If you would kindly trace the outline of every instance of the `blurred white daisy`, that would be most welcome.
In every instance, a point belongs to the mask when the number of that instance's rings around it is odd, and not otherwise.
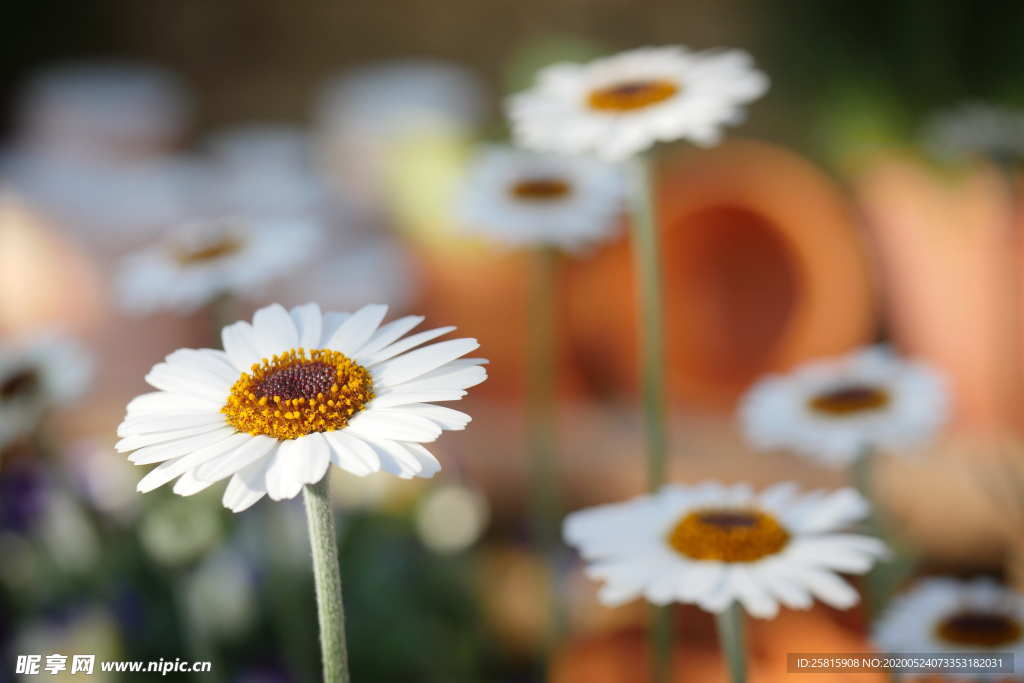
[[[213,171],[216,175],[216,191],[211,199],[223,214],[255,219],[270,217],[293,218],[303,217],[308,220],[325,221],[329,212],[327,186],[313,168],[310,137],[299,127],[271,124],[249,124],[228,129],[217,134],[206,141],[211,153]]]
[[[840,531],[867,516],[869,503],[853,489],[799,493],[794,483],[776,484],[757,495],[745,484],[728,486],[712,482],[693,486],[667,485],[652,495],[644,495],[627,502],[605,505],[571,513],[564,522],[565,541],[578,548],[588,564],[587,575],[605,582],[598,596],[604,605],[618,605],[642,596],[659,606],[673,602],[694,603],[706,610],[720,613],[737,601],[753,616],[768,618],[775,616],[780,605],[797,609],[810,608],[814,596],[835,608],[848,608],[858,602],[858,592],[837,576],[837,572],[864,574],[887,550],[879,539]]]
[[[311,258],[323,237],[323,228],[318,223],[300,219],[259,222],[228,219],[187,224],[160,242],[125,257],[120,265],[115,282],[119,302],[129,312],[146,313],[168,308],[187,314],[223,294],[252,295],[268,283],[287,274]]]
[[[883,347],[869,347],[839,358],[807,363],[784,375],[770,375],[754,384],[740,402],[739,413],[743,428],[749,441],[759,449],[787,448],[833,465],[847,465],[872,448],[909,448],[931,439],[948,418],[949,401],[944,381],[935,371],[920,363],[901,359]]]
[[[957,108],[937,115],[926,125],[924,132],[924,143],[933,153],[942,158],[953,159],[975,156],[987,157],[994,160],[1012,162],[1024,159],[1024,111],[1010,109],[975,102],[964,104]]]
[[[512,246],[533,246],[548,245],[574,250],[608,237],[617,226],[624,195],[623,176],[619,167],[584,157],[539,154],[510,147],[493,145],[485,148],[470,166],[460,198],[460,219],[466,229]]]
[[[330,463],[361,477],[380,469],[403,478],[432,477],[441,465],[422,444],[436,440],[444,430],[464,430],[470,415],[428,402],[458,400],[485,378],[484,360],[461,358],[479,346],[475,339],[456,339],[415,348],[455,329],[444,327],[404,336],[424,319],[412,315],[381,325],[387,306],[368,305],[354,313],[321,313],[319,305],[310,303],[287,311],[277,303],[255,312],[252,324],[242,321],[223,328],[224,351],[209,349],[180,349],[155,366],[145,379],[159,391],[139,396],[128,405],[126,418],[119,427],[119,452],[134,451],[129,459],[138,465],[161,463],[139,482],[138,490],[145,493],[176,478],[175,493],[191,495],[230,476],[223,503],[235,512],[248,508],[267,494],[276,501],[296,496],[305,484],[316,483],[324,476]]]
[[[32,147],[36,153],[49,157],[123,161],[161,155],[178,145],[188,126],[193,106],[189,92],[177,76],[163,69],[142,63],[124,62],[93,62],[81,61],[57,65],[35,73],[19,96],[17,136],[19,144]]]
[[[76,399],[85,391],[93,369],[93,360],[86,350],[71,339],[50,334],[36,338],[0,345],[0,448],[32,431],[49,410]]]
[[[965,581],[949,578],[930,578],[921,581],[907,592],[894,598],[875,626],[872,636],[875,646],[885,653],[1003,652],[1012,654],[1017,662],[1024,661],[1024,596],[987,579]],[[993,678],[1005,678],[1006,674],[992,674]],[[966,678],[975,679],[983,677],[973,674]]]
[[[563,63],[550,66],[539,72],[535,88],[513,96],[507,104],[516,142],[537,151],[593,154],[610,161],[624,160],[660,141],[687,139],[703,147],[718,143],[723,125],[740,123],[744,115],[743,106],[767,91],[768,77],[753,67],[750,55],[738,50],[693,52],[679,46],[636,49],[585,64]]]
[[[396,168],[406,164],[414,148],[429,156],[428,149],[437,147],[442,156],[452,155],[462,159],[462,143],[473,136],[484,115],[486,100],[480,80],[469,70],[459,64],[427,59],[376,62],[347,72],[325,84],[316,109],[316,139],[314,147],[320,164],[339,189],[354,201],[359,208],[372,214],[393,200]],[[428,185],[434,179],[427,176]]]

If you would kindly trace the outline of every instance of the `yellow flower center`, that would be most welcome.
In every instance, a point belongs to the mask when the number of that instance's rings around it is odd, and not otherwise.
[[[1016,620],[1005,614],[981,611],[964,610],[953,614],[942,620],[936,627],[935,632],[940,639],[957,646],[995,648],[1005,646],[1019,640],[1022,634],[1022,627]]]
[[[39,387],[40,379],[38,372],[33,368],[24,368],[3,379],[0,383],[0,401],[10,401],[24,396],[28,396],[36,392]]]
[[[883,388],[865,384],[851,384],[830,389],[811,398],[808,402],[808,406],[812,411],[832,417],[852,416],[860,413],[876,411],[883,409],[891,402],[890,393]]]
[[[690,559],[719,561],[732,563],[753,562],[782,550],[789,542],[790,534],[772,515],[756,509],[733,509],[724,508],[696,510],[687,514],[679,520],[667,535],[667,542],[671,548]]]
[[[187,247],[180,245],[173,248],[174,256],[180,265],[184,266],[201,264],[221,259],[232,255],[240,251],[244,245],[243,240],[235,235],[227,234],[214,241],[209,242],[197,247]]]
[[[251,372],[243,372],[233,386],[221,412],[227,416],[227,421],[239,431],[284,440],[297,438],[311,433],[339,430],[374,397],[372,379],[369,371],[340,352],[323,349],[308,351],[299,347],[252,365]]]
[[[680,91],[680,86],[672,81],[662,80],[637,80],[618,83],[591,91],[587,97],[587,103],[591,109],[606,112],[628,112],[648,107],[670,99]]]
[[[563,198],[569,194],[571,190],[570,184],[564,180],[556,177],[540,177],[529,179],[525,179],[513,184],[509,191],[513,198],[531,202],[535,201],[544,202]]]

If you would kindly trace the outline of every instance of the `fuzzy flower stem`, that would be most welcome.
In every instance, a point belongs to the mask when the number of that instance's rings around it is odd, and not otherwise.
[[[548,628],[548,646],[555,646],[565,630],[565,616],[559,583],[559,527],[560,511],[557,458],[556,398],[557,346],[557,317],[559,254],[554,248],[538,247],[531,255],[531,279],[529,296],[528,365],[529,376],[527,410],[530,463],[531,513],[534,537],[548,560],[551,588],[550,621]]]
[[[745,615],[739,603],[734,602],[722,612],[716,615],[716,624],[719,640],[725,657],[729,672],[729,679],[731,683],[747,683],[746,649],[744,627]]]
[[[881,508],[874,489],[874,465],[876,458],[875,448],[866,444],[862,449],[860,456],[851,465],[851,477],[857,490],[869,504],[869,511],[863,523],[865,533],[881,539],[889,544]],[[886,595],[889,591],[889,582],[882,564],[876,564],[864,577],[862,590],[866,615],[870,624],[877,616],[885,602]]]
[[[647,451],[648,485],[655,492],[665,483],[667,446],[664,374],[665,366],[664,355],[662,287],[658,227],[653,202],[649,159],[640,157],[629,163],[632,224],[632,243],[639,316],[641,382]],[[652,644],[654,652],[653,673],[653,683],[664,683],[670,676],[673,637],[670,607],[658,608],[652,624]]]
[[[328,496],[328,478],[326,474],[318,483],[304,486],[304,498],[312,556],[319,624],[324,683],[348,683],[349,679],[340,571],[334,520]]]

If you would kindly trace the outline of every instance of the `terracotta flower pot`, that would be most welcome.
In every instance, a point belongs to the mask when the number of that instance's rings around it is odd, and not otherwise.
[[[833,182],[807,161],[783,148],[744,140],[672,157],[658,167],[657,205],[662,243],[669,392],[674,399],[700,408],[729,408],[739,393],[761,374],[813,357],[834,354],[870,340],[874,331],[874,301],[864,246],[854,224],[852,211]],[[599,392],[636,386],[636,320],[631,256],[626,238],[572,269],[569,282],[569,311],[575,352]]]
[[[903,349],[940,367],[951,381],[959,426],[974,430],[989,431],[1024,422],[1019,379],[1023,356],[1020,322],[1024,312],[1013,294],[1022,276],[1020,247],[1024,213],[1018,211],[1014,236],[1008,185],[994,168],[980,165],[945,174],[916,160],[892,157],[878,160],[858,177],[856,187],[868,224],[879,247],[891,335]]]
[[[863,673],[787,674],[787,654],[791,652],[870,652],[871,648],[859,629],[845,624],[847,618],[825,608],[817,607],[808,612],[783,611],[775,620],[748,619],[748,676],[753,683],[763,683],[790,680],[794,677],[808,681],[854,681],[866,683],[889,680],[886,674]],[[650,680],[650,652],[647,631],[643,626],[633,626],[579,637],[570,641],[557,652],[552,664],[550,679],[555,683],[632,683]],[[677,608],[676,647],[671,679],[672,683],[690,683],[727,680],[727,670],[718,645],[711,616],[691,608]]]

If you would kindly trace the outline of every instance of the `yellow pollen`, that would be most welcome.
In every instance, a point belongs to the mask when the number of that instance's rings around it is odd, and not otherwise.
[[[546,202],[563,198],[572,192],[570,184],[564,180],[556,177],[539,177],[520,180],[512,185],[509,191],[513,198],[528,201]]]
[[[813,397],[808,401],[808,406],[812,411],[832,417],[842,417],[881,410],[889,404],[891,399],[890,394],[883,388],[865,384],[851,384],[832,388]]]
[[[250,372],[243,372],[233,386],[221,412],[227,416],[227,422],[241,432],[268,436],[280,440],[294,439],[311,433],[340,430],[374,397],[372,379],[368,370],[340,352],[324,349],[308,351],[299,347],[252,365]]]
[[[218,260],[236,253],[242,249],[244,243],[239,237],[228,234],[214,241],[197,248],[187,248],[180,245],[174,248],[174,256],[180,265],[194,265]]]
[[[789,542],[790,534],[772,515],[755,509],[738,509],[723,508],[692,511],[681,518],[667,535],[666,540],[669,546],[689,559],[719,561],[733,563],[752,562],[781,551]]]
[[[618,83],[591,91],[587,96],[587,104],[592,109],[605,112],[628,112],[648,107],[665,101],[676,95],[681,89],[679,85],[669,80],[637,80]]]
[[[1019,640],[1022,634],[1021,625],[1010,616],[995,612],[966,610],[952,614],[941,621],[935,628],[936,635],[946,642],[963,647],[996,648],[1006,646]]]

